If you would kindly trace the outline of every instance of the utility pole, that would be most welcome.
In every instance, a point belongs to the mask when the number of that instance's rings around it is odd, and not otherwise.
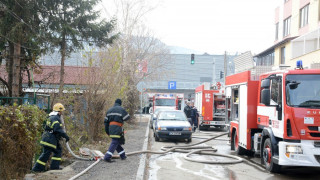
[[[224,59],[224,85],[225,85],[227,73],[227,54],[225,50]]]

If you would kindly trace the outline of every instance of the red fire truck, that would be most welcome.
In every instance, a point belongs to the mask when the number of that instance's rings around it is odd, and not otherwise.
[[[172,109],[177,110],[181,110],[181,108],[183,105],[184,94],[180,93],[150,93],[148,94],[149,98],[149,101],[152,102],[152,108],[150,108],[150,113],[155,111],[158,108]]]
[[[215,127],[221,128],[225,128],[226,127],[225,114],[225,96],[222,92],[221,90],[210,90],[209,84],[204,84],[196,88],[195,93],[195,106],[199,112],[200,117],[199,118],[199,129],[207,129]]]
[[[228,110],[226,118],[230,120],[230,129],[231,149],[236,151],[239,155],[247,153],[260,155],[262,163],[269,172],[279,172],[282,166],[309,166],[320,167],[320,70],[302,69],[302,62],[300,61],[298,68],[293,70],[281,70],[262,74],[258,76],[253,75],[254,71],[248,71],[236,74],[226,77],[226,93]]]

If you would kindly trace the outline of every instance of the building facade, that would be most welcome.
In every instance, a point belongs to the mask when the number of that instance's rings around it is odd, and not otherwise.
[[[195,90],[195,88],[204,83],[209,83],[213,85],[219,82],[224,85],[224,73],[222,74],[220,73],[224,71],[224,55],[194,54],[194,64],[191,64],[191,54],[171,54],[171,61],[166,65],[167,73],[164,77],[158,80],[154,81],[149,81],[146,78],[146,89],[150,92],[173,93],[184,93],[185,97],[189,98],[193,98]],[[233,61],[234,56],[228,55],[230,56],[226,56],[227,64],[227,74],[230,74],[234,72],[234,68]],[[169,86],[169,82],[174,84],[173,88]],[[153,70],[149,69],[151,71]]]
[[[315,64],[320,63],[320,45],[319,41],[320,35],[320,0],[279,0],[280,5],[275,10],[275,38],[274,45],[268,48],[255,56],[256,65],[264,65],[279,66],[283,65],[287,66],[294,67],[297,60],[302,60],[305,68],[315,67]]]

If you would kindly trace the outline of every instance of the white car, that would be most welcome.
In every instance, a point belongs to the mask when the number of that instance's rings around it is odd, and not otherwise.
[[[154,133],[155,141],[159,141],[162,139],[185,139],[189,142],[193,141],[192,140],[192,128],[183,111],[175,110],[165,110],[159,112],[155,120]]]

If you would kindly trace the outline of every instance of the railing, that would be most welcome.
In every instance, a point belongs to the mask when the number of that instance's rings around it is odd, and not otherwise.
[[[35,96],[33,97],[0,97],[0,105],[3,106],[11,106],[15,103],[19,105],[27,104],[36,105],[41,109],[45,110],[48,114],[50,111],[50,97],[49,95],[41,94],[35,94]]]

